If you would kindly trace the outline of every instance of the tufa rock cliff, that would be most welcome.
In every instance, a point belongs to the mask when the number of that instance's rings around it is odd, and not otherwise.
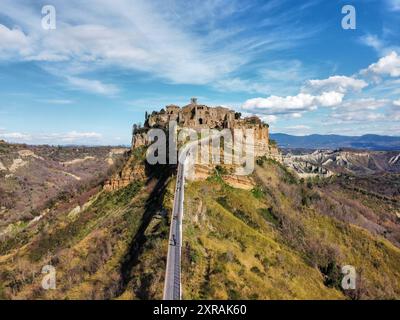
[[[254,147],[255,157],[264,156],[268,156],[274,158],[280,158],[279,152],[276,146],[270,142],[269,135],[269,125],[265,123],[259,118],[255,116],[242,118],[241,114],[228,108],[219,106],[215,107],[211,107],[197,103],[197,99],[192,98],[189,104],[181,108],[175,105],[169,105],[159,111],[153,111],[150,115],[146,112],[144,125],[133,125],[133,131],[131,148],[133,152],[139,148],[145,148],[152,143],[148,137],[148,131],[152,129],[161,129],[167,132],[170,121],[176,122],[178,129],[187,128],[193,129],[200,133],[202,129],[232,130],[239,130],[254,129]],[[131,159],[122,172],[105,183],[104,190],[111,191],[124,187],[136,179],[145,179],[145,164],[135,165]],[[209,176],[214,171],[215,165],[211,164],[207,165],[201,165],[196,162],[194,179],[203,179]],[[240,186],[246,189],[250,189],[254,183],[247,178],[232,175],[225,178],[233,185]]]

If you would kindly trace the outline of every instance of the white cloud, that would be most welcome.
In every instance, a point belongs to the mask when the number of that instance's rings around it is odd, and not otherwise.
[[[190,5],[184,1],[161,1],[152,2],[144,0],[129,1],[125,0],[89,0],[51,1],[58,11],[57,30],[45,31],[41,29],[38,8],[29,1],[1,0],[0,11],[15,25],[20,26],[23,31],[7,29],[7,39],[19,39],[15,46],[21,54],[17,57],[13,55],[13,60],[37,61],[47,66],[54,65],[57,70],[62,69],[66,76],[85,78],[84,72],[106,67],[143,72],[169,82],[181,84],[210,84],[222,79],[229,79],[232,73],[258,55],[275,50],[291,48],[312,35],[315,31],[297,27],[295,22],[282,24],[281,17],[298,12],[295,6],[285,11],[285,15],[276,15],[268,26],[259,26],[259,21],[246,19],[246,23],[234,25],[226,24],[232,16],[251,16],[256,7],[236,0],[228,4],[224,1],[191,1]],[[230,83],[226,80],[221,86],[245,85],[245,90],[262,91],[257,86],[244,83],[235,84],[235,79]],[[7,42],[0,40],[0,52],[8,47]],[[258,31],[267,30],[269,32],[253,32],[256,27]],[[256,10],[268,11],[267,7]]]
[[[394,51],[388,55],[379,59],[379,61],[370,65],[368,68],[361,71],[362,74],[371,74],[377,76],[383,76],[400,77],[400,56]]]
[[[31,136],[32,135],[23,133],[17,132],[5,132],[1,133],[0,131],[0,138],[3,139],[13,141],[27,141],[31,140]]]
[[[371,96],[382,96],[390,98],[396,100],[400,95],[400,78],[385,78],[381,79],[377,79],[374,83],[374,87],[373,85],[368,92]]]
[[[264,79],[279,81],[289,80],[290,81],[303,81],[307,78],[309,70],[304,67],[301,61],[297,60],[279,60],[273,61],[268,63],[260,68],[259,72]]]
[[[84,132],[72,131],[65,133],[46,133],[30,134],[18,132],[0,132],[0,138],[13,143],[22,143],[45,144],[97,144],[103,136],[99,133],[93,132]]]
[[[297,130],[304,130],[311,129],[311,127],[306,125],[293,125],[295,126],[290,126],[286,127],[286,129]]]
[[[356,111],[356,110],[360,112],[371,110],[376,110],[384,107],[388,105],[390,105],[390,101],[385,99],[363,98],[364,99],[350,100],[344,101],[344,102],[338,105],[333,108],[335,110],[347,110]]]
[[[315,103],[316,105],[320,105],[324,107],[332,107],[337,105],[341,103],[343,99],[344,95],[343,93],[332,91],[328,91],[330,92],[324,92],[319,96],[315,96]]]
[[[392,102],[392,106],[388,109],[387,114],[388,119],[392,120],[393,121],[400,121],[400,99]]]
[[[16,44],[11,47],[21,52],[20,59],[29,61],[50,62],[62,62],[66,65],[91,63],[91,68],[101,67],[106,65],[147,72],[175,83],[188,83],[203,84],[211,81],[220,75],[227,74],[241,65],[245,59],[229,50],[225,51],[222,47],[207,51],[207,44],[174,24],[173,20],[166,20],[164,14],[147,1],[136,1],[132,3],[123,0],[107,1],[97,1],[89,0],[84,2],[71,0],[68,7],[56,0],[54,4],[63,14],[58,16],[57,30],[46,32],[32,28],[29,24],[26,35],[17,29],[11,35],[9,30],[1,39],[5,37],[10,41],[0,41],[0,50],[8,50],[11,39]],[[1,12],[7,12],[8,8],[18,8],[18,4],[13,4],[5,0],[0,5]],[[11,17],[23,26],[25,22],[19,20],[19,16],[15,15]],[[33,16],[28,15],[29,20],[38,20],[37,14]],[[80,14],[73,8],[80,8]],[[109,15],[106,19],[104,11]]]
[[[314,77],[314,71],[312,66],[303,66],[302,62],[297,60],[276,60],[264,64],[259,67],[258,74],[263,83],[268,84],[269,90],[263,92],[265,96],[267,93],[282,96],[292,95],[297,92],[299,88],[306,80]]]
[[[48,104],[52,104],[63,105],[72,104],[73,102],[72,100],[66,99],[39,99],[38,102],[40,102]]]
[[[96,80],[92,80],[75,77],[67,77],[68,81],[73,87],[87,91],[93,93],[105,95],[113,95],[118,94],[119,90],[115,85],[109,84],[105,84],[100,81]]]
[[[293,113],[292,112],[291,117],[295,119],[302,118],[302,113]]]
[[[217,81],[214,87],[218,90],[222,91],[237,92],[260,93],[265,93],[269,91],[270,90],[270,86],[269,85],[256,82],[247,80],[245,80],[238,78],[231,78],[229,79],[224,79]]]
[[[304,135],[309,134],[312,128],[310,126],[302,124],[297,124],[299,125],[294,125],[283,127],[279,130],[281,131],[289,134],[296,135]]]
[[[309,88],[325,92],[330,91],[334,91],[342,93],[345,93],[349,91],[360,91],[364,88],[368,86],[368,85],[364,80],[356,79],[352,77],[342,76],[332,76],[328,78],[320,80],[309,80],[307,83],[306,88]]]
[[[378,52],[379,52],[383,49],[385,45],[383,41],[377,36],[375,35],[368,34],[363,36],[360,39],[361,43],[374,49]]]
[[[388,40],[388,34],[392,33],[392,31],[388,29],[384,29],[383,35],[382,38],[381,38],[376,35],[371,34],[367,34],[359,38],[359,41],[363,44],[374,49],[380,56],[385,56],[390,54],[394,51],[396,52],[400,52],[400,47],[395,45],[392,45],[390,40]]]
[[[276,123],[278,119],[278,117],[274,115],[264,115],[259,117],[262,119],[260,120],[264,121],[264,122],[269,124],[270,123]]]
[[[385,120],[385,115],[380,113],[374,112],[367,112],[351,111],[347,111],[349,112],[333,113],[331,116],[336,119],[340,120],[344,122],[367,122],[372,121]]]
[[[391,117],[393,121],[400,121],[400,112],[396,112],[392,114]],[[399,135],[400,130],[396,132],[396,135]]]
[[[258,65],[253,79],[245,79],[238,77],[233,77],[221,79],[213,83],[213,87],[219,91],[232,92],[241,92],[269,94],[273,92],[277,95],[287,95],[298,90],[298,88],[305,80],[310,78],[312,74],[309,69],[304,67],[300,60],[276,60]]]
[[[300,93],[295,96],[289,96],[283,97],[275,96],[271,96],[267,98],[256,98],[247,100],[242,107],[243,109],[251,112],[271,115],[282,114],[296,114],[297,117],[299,113],[306,111],[315,110],[318,106],[327,107],[332,107],[341,103],[345,94],[333,91],[329,92],[324,92],[320,95],[314,96],[310,94]]]
[[[362,95],[356,95],[369,85],[364,79],[358,79],[354,76],[350,77],[342,75],[340,76],[336,75],[325,79],[315,79],[307,81],[301,89],[300,93],[296,95],[280,96],[273,95],[266,98],[257,98],[246,100],[241,109],[257,114],[268,115],[282,115],[292,118],[301,118],[306,112],[315,110],[319,107],[328,107],[332,109],[331,118],[343,123],[355,122],[353,123],[384,121],[397,121],[400,117],[400,110],[397,108],[400,104],[400,100],[380,99],[372,98],[356,98]],[[366,69],[361,71],[362,74],[371,73],[375,75],[389,75],[393,77],[400,76],[400,58],[394,50],[387,56],[372,64]],[[374,93],[378,96],[383,96],[383,93],[390,91],[392,96],[396,96],[396,90],[399,90],[397,79],[383,79],[383,81],[377,82],[369,88],[367,93]],[[350,94],[353,99],[349,100],[344,99],[346,94]]]
[[[383,120],[389,121],[394,120],[394,115],[395,113],[393,109],[393,102],[389,100],[385,99],[380,99],[369,98],[365,99],[352,100],[346,101],[341,104],[333,109],[335,111],[330,115],[334,118],[344,122],[373,122]],[[387,110],[386,113],[382,111]],[[384,107],[390,107],[387,109]]]
[[[82,132],[72,131],[65,134],[55,134],[53,135],[57,137],[63,141],[68,142],[73,142],[78,141],[83,139],[92,140],[96,140],[102,138],[102,136],[100,133],[92,132]]]
[[[389,7],[392,11],[400,11],[400,0],[387,0]]]
[[[0,59],[6,59],[14,56],[15,55],[23,56],[28,54],[32,51],[30,40],[26,36],[21,30],[16,28],[10,29],[0,23]]]

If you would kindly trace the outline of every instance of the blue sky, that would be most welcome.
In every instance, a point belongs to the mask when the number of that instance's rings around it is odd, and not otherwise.
[[[171,103],[183,106],[194,96],[203,104],[229,106],[245,114],[257,114],[270,124],[272,132],[282,132],[299,135],[315,133],[357,135],[368,133],[400,135],[400,0],[363,0],[355,1],[311,0],[307,1],[291,0],[248,1],[196,0],[192,1],[106,0],[66,1],[0,0],[0,138],[13,142],[63,144],[129,144],[132,124],[143,121],[145,111],[158,110]],[[343,30],[341,8],[348,3],[356,8],[356,30]],[[42,29],[42,7],[49,4],[56,8],[56,30]]]

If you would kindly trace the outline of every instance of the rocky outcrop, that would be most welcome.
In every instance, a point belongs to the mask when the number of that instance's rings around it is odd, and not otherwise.
[[[235,188],[247,190],[251,190],[255,187],[255,183],[251,176],[245,176],[229,175],[226,175],[222,176],[223,181],[229,185]]]
[[[74,159],[69,161],[63,162],[61,162],[59,163],[65,166],[68,166],[82,163],[89,160],[95,160],[96,158],[92,156],[87,156],[83,158]]]
[[[135,149],[141,147],[146,146],[150,143],[146,132],[138,132],[134,130],[134,132],[132,138],[132,149]]]
[[[307,178],[317,176],[323,176],[327,177],[332,175],[334,173],[328,169],[326,165],[331,159],[326,158],[320,151],[316,151],[311,154],[295,155],[290,154],[286,154],[283,158],[283,164],[290,168],[294,171],[302,178]]]
[[[373,174],[381,172],[387,172],[400,173],[400,154],[393,152],[361,151],[349,150],[317,150],[310,153],[304,153],[296,154],[288,153],[283,156],[283,163],[300,174],[309,175],[317,175],[328,176],[336,173],[365,174]]]
[[[18,154],[22,157],[31,157],[37,159],[44,160],[44,158],[35,154],[32,150],[21,150],[17,152],[19,153]]]
[[[254,180],[249,176],[240,176],[228,173],[230,174],[221,174],[221,178],[224,182],[233,187],[241,189],[250,190],[254,188],[255,184]],[[206,179],[215,173],[214,166],[210,165],[206,165],[196,164],[194,168],[194,175],[187,178],[190,180],[201,181]],[[235,170],[235,166],[230,166],[226,171],[232,172]]]
[[[127,186],[134,181],[141,180],[146,180],[145,165],[143,164],[134,164],[134,162],[131,158],[124,167],[122,171],[114,176],[110,179],[105,182],[103,189],[108,192],[112,192],[113,191],[118,190]]]
[[[20,168],[25,166],[30,162],[26,161],[25,161],[19,158],[15,159],[14,159],[12,164],[9,169],[10,172],[14,173]]]

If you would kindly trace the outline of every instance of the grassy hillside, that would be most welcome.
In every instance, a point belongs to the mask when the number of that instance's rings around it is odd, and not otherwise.
[[[399,237],[397,211],[400,207],[390,196],[372,197],[366,182],[361,190],[342,187],[343,180],[339,179],[307,181],[299,180],[283,166],[271,160],[259,159],[253,178],[257,185],[250,191],[235,189],[225,184],[221,178],[223,170],[206,180],[186,184],[182,281],[184,299],[398,299],[400,295],[400,250],[397,245]],[[170,219],[175,181],[172,176],[173,167],[147,167],[148,181],[136,181],[122,189],[109,193],[97,186],[65,199],[59,199],[49,207],[41,219],[35,222],[15,225],[0,244],[0,299],[162,299]],[[345,265],[353,265],[357,272],[357,291],[345,291],[341,289],[341,268]],[[57,290],[42,290],[41,283],[43,278],[42,267],[49,264],[56,268]],[[143,159],[134,154],[132,164]]]
[[[135,181],[125,188],[111,193],[104,192],[98,187],[78,197],[74,197],[64,202],[57,202],[41,220],[9,235],[0,245],[0,299],[149,299],[160,298],[162,293],[167,245],[166,241],[168,232],[168,214],[160,210],[165,194],[165,188],[169,180],[170,171],[152,167],[152,173],[147,182]],[[56,268],[57,290],[43,290],[41,284],[43,277],[41,270],[44,265],[51,265]]]
[[[184,227],[184,297],[188,299],[210,298],[221,299],[325,299],[368,298],[391,299],[400,297],[400,250],[388,241],[364,229],[322,212],[319,203],[323,197],[329,196],[322,187],[299,181],[282,166],[272,161],[259,161],[255,174],[255,178],[258,184],[251,192],[232,188],[226,185],[216,176],[205,182],[194,182],[188,186],[186,194],[186,213]],[[358,273],[357,290],[342,291],[340,284],[342,277],[340,272],[343,265],[353,265]],[[340,207],[334,208],[336,204],[332,203],[332,210],[341,211]]]
[[[65,200],[83,193],[87,190],[100,184],[113,172],[120,169],[121,165],[126,159],[125,153],[129,150],[125,148],[101,147],[67,147],[45,146],[33,146],[14,144],[0,143],[0,237],[10,223],[26,223],[38,216],[46,208],[56,201]]]

